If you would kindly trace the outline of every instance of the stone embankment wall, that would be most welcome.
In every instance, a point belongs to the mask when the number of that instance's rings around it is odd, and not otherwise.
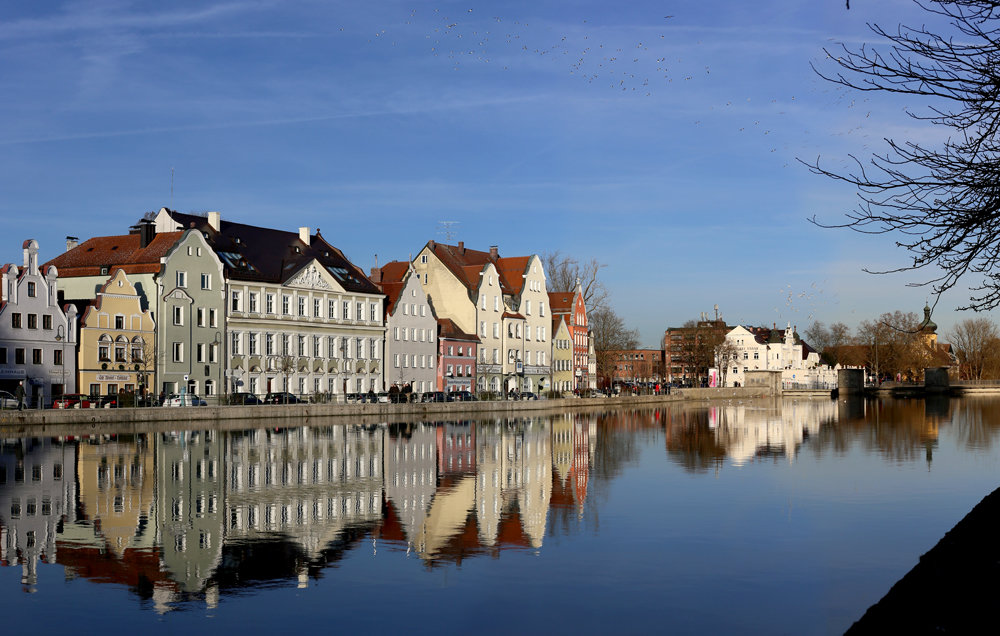
[[[693,389],[675,390],[671,395],[613,397],[609,398],[577,398],[545,400],[394,404],[325,404],[246,406],[219,406],[168,408],[161,407],[109,409],[0,411],[0,437],[64,434],[116,431],[122,433],[174,426],[179,429],[210,428],[244,428],[250,425],[272,426],[327,425],[346,421],[378,422],[401,420],[441,420],[483,417],[514,417],[571,410],[613,409],[625,407],[644,408],[685,401],[703,401],[768,397],[768,393],[757,387]]]

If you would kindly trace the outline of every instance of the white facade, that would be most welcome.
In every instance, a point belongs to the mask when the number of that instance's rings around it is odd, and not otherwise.
[[[77,327],[77,310],[70,304],[65,313],[57,301],[58,271],[51,265],[41,272],[38,262],[39,245],[34,239],[23,242],[23,266],[7,265],[2,268],[2,290],[0,294],[0,389],[13,394],[18,383],[24,382],[26,406],[40,406],[50,404],[54,395],[77,392],[76,369]]]
[[[726,341],[730,346],[730,354],[723,359],[717,351],[715,364],[721,369],[725,387],[746,386],[746,371],[763,370],[782,370],[782,384],[790,389],[799,386],[806,388],[824,388],[836,386],[836,372],[830,367],[821,363],[819,354],[806,348],[796,335],[792,326],[788,325],[782,333],[775,330],[759,329],[755,332],[739,325],[726,334]]]

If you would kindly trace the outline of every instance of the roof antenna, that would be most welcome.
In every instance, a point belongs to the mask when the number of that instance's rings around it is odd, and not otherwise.
[[[443,234],[447,242],[451,243],[453,241],[456,231],[452,229],[452,226],[456,225],[460,222],[456,221],[439,221],[438,224],[442,229],[438,231],[438,234]]]
[[[173,209],[173,205],[174,183],[174,167],[171,167],[170,195],[170,209]]]

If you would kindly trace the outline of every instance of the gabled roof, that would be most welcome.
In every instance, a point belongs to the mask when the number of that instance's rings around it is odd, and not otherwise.
[[[332,275],[346,291],[377,294],[379,290],[358,267],[348,260],[340,250],[330,244],[317,232],[311,235],[307,244],[301,240],[298,232],[286,231],[220,220],[218,232],[209,223],[209,217],[168,211],[171,218],[182,228],[194,228],[202,232],[223,263],[228,277],[239,280],[283,283],[314,259]]]
[[[564,323],[569,331],[570,326],[569,321],[569,316],[566,314],[553,314],[552,319],[552,332],[553,336],[557,333],[560,325],[560,323]]]
[[[473,334],[469,334],[461,330],[454,321],[448,318],[437,318],[438,328],[438,335],[439,339],[461,340],[477,342],[480,342],[479,338]]]
[[[531,257],[512,257],[508,258],[497,258],[496,265],[503,284],[508,292],[516,295],[520,293],[524,286],[526,280],[524,276],[527,269],[528,263]]]
[[[91,238],[72,249],[59,255],[45,263],[43,267],[55,266],[58,270],[60,278],[91,276],[99,276],[103,267],[122,269],[126,274],[158,273],[161,266],[160,261],[182,236],[183,231],[156,234],[146,247],[141,247],[141,236],[137,233]]]
[[[548,292],[550,310],[554,313],[562,313],[567,314],[572,313],[573,309],[574,300],[576,292]]]
[[[376,285],[387,297],[385,305],[385,316],[391,315],[395,310],[395,304],[406,285],[406,281],[410,270],[410,262],[394,261],[380,267]]]
[[[480,282],[479,275],[486,264],[495,261],[491,253],[466,248],[463,242],[456,246],[439,243],[435,241],[429,241],[426,247],[431,250],[434,254],[449,271],[470,290],[478,289]]]

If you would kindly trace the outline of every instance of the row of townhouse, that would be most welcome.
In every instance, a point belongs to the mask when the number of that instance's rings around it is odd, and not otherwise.
[[[218,212],[192,216],[164,208],[144,218],[126,234],[79,240],[68,236],[66,252],[39,266],[37,241],[24,242],[24,267],[3,267],[3,297],[0,306],[0,390],[12,391],[23,382],[32,404],[47,404],[46,398],[77,392],[93,395],[144,392],[171,394],[187,391],[215,399],[226,393],[286,391],[325,396],[373,391],[538,391],[589,388],[594,356],[581,292],[549,295],[538,256],[502,258],[495,247],[484,253],[430,241],[412,262],[396,261],[372,270],[369,277],[324,239],[319,229],[290,232],[225,221]]]

